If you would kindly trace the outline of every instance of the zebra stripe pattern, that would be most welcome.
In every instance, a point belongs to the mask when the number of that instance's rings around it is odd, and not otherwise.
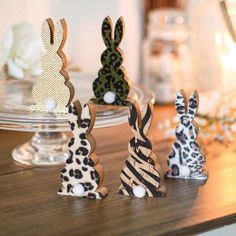
[[[156,162],[156,157],[152,150],[152,143],[147,137],[148,132],[151,125],[152,119],[152,113],[153,107],[152,103],[147,104],[141,114],[139,107],[137,103],[133,103],[130,109],[130,113],[128,121],[132,131],[134,137],[130,140],[128,148],[130,153],[121,172],[120,177],[121,181],[121,185],[119,189],[119,193],[123,195],[130,195],[134,196],[134,187],[140,186],[145,189],[145,196],[152,197],[163,197],[165,194],[165,188],[160,186],[161,181],[160,170],[160,166]]]

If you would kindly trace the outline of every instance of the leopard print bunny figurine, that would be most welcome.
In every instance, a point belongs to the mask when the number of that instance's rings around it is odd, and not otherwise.
[[[42,69],[43,70],[40,76],[38,77],[37,82],[33,87],[32,93],[35,104],[31,106],[31,111],[48,112],[63,113],[67,113],[69,105],[74,95],[74,89],[72,85],[69,81],[69,76],[66,70],[65,70],[67,62],[66,57],[62,50],[66,40],[67,30],[65,19],[61,19],[58,23],[57,21],[55,28],[51,18],[45,20],[42,26],[42,38],[46,52],[43,56],[41,61]]]
[[[73,136],[68,144],[69,150],[69,156],[66,162],[66,166],[61,171],[61,178],[63,187],[58,190],[58,194],[63,195],[69,195],[81,197],[85,197],[95,199],[100,199],[104,198],[107,194],[107,189],[103,185],[104,175],[102,167],[99,163],[98,158],[94,152],[96,143],[91,134],[92,129],[94,125],[95,119],[95,106],[91,103],[85,104],[83,108],[82,108],[80,103],[77,99],[69,109],[69,113],[68,118],[71,129],[73,133]]]
[[[101,55],[101,62],[103,66],[98,73],[98,78],[95,79],[93,83],[93,89],[95,97],[91,100],[96,104],[104,105],[127,106],[131,104],[127,98],[130,88],[128,79],[122,66],[121,65],[123,61],[123,54],[119,46],[120,43],[123,37],[123,32],[124,24],[122,16],[118,19],[115,26],[114,36],[113,38],[112,26],[112,22],[110,17],[106,17],[103,22],[102,27],[102,32],[103,40],[107,48]]]
[[[137,103],[135,103],[130,107],[129,124],[133,132],[134,137],[130,140],[128,148],[130,154],[127,159],[124,167],[120,174],[121,184],[119,190],[119,194],[140,197],[148,196],[149,197],[165,197],[165,187],[161,185],[161,168],[157,162],[157,158],[152,151],[152,144],[147,136],[152,120],[153,107],[152,103],[147,104],[141,114],[141,112]]]
[[[193,120],[197,112],[198,106],[198,95],[197,91],[191,92],[193,93],[189,96],[188,107],[186,103],[185,94],[182,89],[177,95],[175,102],[175,107],[178,115],[180,119],[180,123],[176,129],[176,141],[173,145],[172,151],[168,158],[168,162],[169,170],[166,177],[175,178],[195,179],[206,180],[208,177],[207,173],[204,172],[204,168],[205,158],[203,154],[200,149],[200,147],[196,141],[198,130],[197,124]]]

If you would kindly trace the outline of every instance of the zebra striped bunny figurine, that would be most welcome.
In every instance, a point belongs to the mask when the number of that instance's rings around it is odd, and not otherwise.
[[[152,119],[152,115],[153,107],[152,103],[147,104],[144,108],[142,114],[137,103],[135,103],[130,107],[129,124],[133,133],[134,137],[130,140],[128,148],[130,153],[125,163],[125,165],[120,175],[121,183],[119,190],[119,194],[140,197],[148,196],[149,197],[165,197],[165,187],[161,185],[161,168],[157,162],[157,158],[152,151],[152,143],[147,137],[148,132],[151,125]]]
[[[62,188],[58,190],[58,194],[63,195],[68,195],[80,197],[85,197],[93,199],[100,199],[104,198],[107,194],[107,189],[103,186],[104,174],[102,166],[99,164],[99,160],[95,153],[94,153],[96,146],[95,140],[90,132],[91,132],[95,121],[95,105],[91,103],[86,104],[82,107],[79,101],[77,99],[69,108],[69,117],[68,115],[69,122],[73,136],[70,141],[68,145],[69,149],[69,156],[66,161],[66,165],[61,171]]]
[[[197,91],[192,92],[189,97],[188,106],[186,102],[184,90],[181,90],[177,95],[175,102],[175,107],[178,115],[180,119],[180,123],[176,129],[176,141],[173,145],[172,151],[168,158],[168,162],[169,170],[165,177],[175,178],[194,179],[206,180],[209,176],[204,171],[205,156],[201,152],[200,147],[196,141],[198,130],[197,124],[193,120],[197,112],[198,106],[198,95]]]

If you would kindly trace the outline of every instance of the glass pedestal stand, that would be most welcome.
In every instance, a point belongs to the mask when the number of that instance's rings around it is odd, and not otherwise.
[[[1,81],[0,92],[0,129],[20,131],[36,132],[32,139],[25,143],[16,147],[12,152],[13,159],[19,163],[24,165],[49,166],[63,163],[68,156],[67,144],[68,140],[65,134],[65,131],[70,131],[69,125],[66,118],[66,114],[58,116],[48,113],[44,114],[34,113],[29,110],[30,105],[33,104],[31,94],[33,83],[33,79],[29,80],[23,80]],[[128,111],[128,107],[97,106],[96,119],[94,128],[100,128],[118,125],[127,122]],[[93,97],[92,84],[94,76],[85,75],[78,73],[71,73],[71,79],[75,89],[75,96],[74,100],[79,99],[82,104],[88,102],[91,97]],[[135,99],[141,106],[150,101],[150,100],[154,101],[154,95],[146,86],[133,84],[130,93],[131,99]]]
[[[13,151],[12,154],[14,160],[22,164],[29,165],[54,165],[63,163],[68,156],[67,149],[67,145],[68,141],[66,136],[64,132],[36,132],[32,139],[25,143],[16,147]]]

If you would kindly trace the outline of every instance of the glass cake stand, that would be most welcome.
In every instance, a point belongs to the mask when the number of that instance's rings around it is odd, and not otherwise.
[[[65,131],[70,131],[69,125],[66,118],[66,114],[58,116],[48,113],[34,113],[29,110],[30,105],[33,104],[31,93],[34,80],[22,80],[0,81],[0,129],[19,131],[24,131],[35,132],[34,136],[27,142],[16,147],[12,152],[13,159],[21,164],[28,165],[47,166],[59,164],[63,163],[68,156],[67,144],[68,140],[65,134]],[[96,120],[94,128],[100,128],[118,125],[127,122],[128,107],[97,106]],[[85,103],[93,96],[92,83],[94,76],[74,72],[70,73],[72,82],[75,88],[75,95],[74,100],[79,99],[81,103]],[[154,102],[154,95],[145,85],[139,85],[133,84],[130,93],[130,97],[137,100],[141,106],[153,99]]]

